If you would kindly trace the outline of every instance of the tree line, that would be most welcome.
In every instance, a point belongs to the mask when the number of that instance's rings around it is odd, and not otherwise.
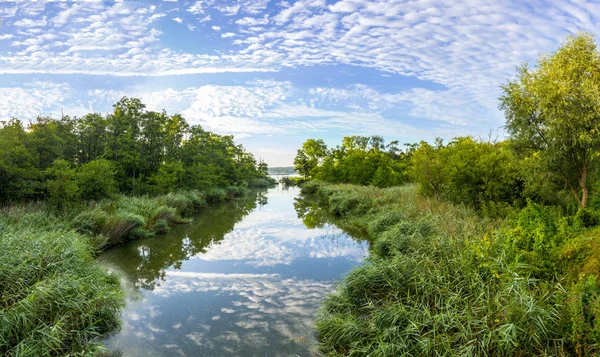
[[[252,154],[236,143],[232,135],[220,135],[204,130],[200,125],[191,125],[179,114],[169,115],[165,112],[148,111],[140,99],[124,97],[113,105],[113,111],[105,115],[90,113],[81,117],[64,116],[59,119],[40,117],[28,125],[16,118],[1,122],[0,135],[0,203],[28,200],[49,199],[60,205],[75,199],[101,199],[119,193],[138,195],[164,193],[180,189],[207,189],[213,187],[241,186],[267,183],[267,163],[257,161]]]
[[[385,147],[382,137],[344,137],[342,145],[330,150],[322,140],[308,139],[299,150],[294,162],[296,169],[305,176],[329,182],[373,185],[383,187],[411,181],[419,185],[421,192],[458,203],[494,210],[503,205],[523,206],[527,200],[581,210],[600,203],[596,197],[600,166],[600,56],[594,37],[584,32],[568,38],[555,53],[542,55],[533,68],[527,64],[518,68],[517,75],[503,86],[499,107],[505,114],[508,137],[501,141],[482,140],[471,137],[458,137],[445,144],[439,139],[432,144],[422,141],[418,144],[406,144],[405,150],[399,150],[396,141]]]

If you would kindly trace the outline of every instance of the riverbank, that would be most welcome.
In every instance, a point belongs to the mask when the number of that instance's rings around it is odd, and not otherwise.
[[[352,271],[322,305],[317,324],[321,349],[327,356],[382,356],[413,355],[417,356],[548,355],[585,356],[598,352],[599,324],[595,322],[600,290],[597,281],[597,230],[585,229],[577,217],[562,217],[552,209],[530,204],[511,218],[499,219],[486,218],[471,209],[419,196],[414,186],[383,188],[310,182],[303,186],[303,193],[316,195],[324,208],[338,217],[336,224],[345,229],[362,233],[372,243],[368,262]]]
[[[139,197],[117,196],[116,199],[82,203],[59,212],[47,203],[26,204],[5,208],[0,217],[0,356],[59,356],[71,354],[86,355],[101,355],[107,351],[95,340],[101,335],[118,327],[120,312],[124,303],[118,280],[100,267],[94,258],[99,250],[130,240],[167,232],[173,224],[189,222],[191,215],[212,204],[216,204],[245,194],[246,188],[232,187],[226,189],[216,188],[204,192],[184,191],[153,197],[145,196]]]

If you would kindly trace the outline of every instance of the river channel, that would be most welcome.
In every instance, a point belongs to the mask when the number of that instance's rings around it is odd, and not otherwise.
[[[98,258],[101,264],[120,277],[126,296],[126,304],[122,317],[122,328],[104,341],[108,348],[122,352],[124,356],[269,356],[313,356],[317,350],[314,320],[319,306],[328,293],[333,292],[333,284],[361,262],[368,252],[367,244],[355,240],[311,211],[299,197],[299,189],[278,186],[264,191],[253,191],[244,198],[206,209],[189,224],[177,226],[168,234],[130,242],[111,249]]]

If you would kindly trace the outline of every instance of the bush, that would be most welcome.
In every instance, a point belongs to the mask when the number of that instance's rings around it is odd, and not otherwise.
[[[77,181],[81,191],[81,198],[88,200],[99,200],[112,197],[116,192],[116,181],[115,179],[116,171],[113,163],[104,159],[96,159],[80,166],[77,173]]]
[[[340,192],[334,194],[329,197],[329,211],[335,215],[340,216],[351,213],[356,214],[363,214],[367,212],[370,207],[370,202],[366,198],[352,192]]]
[[[219,188],[212,188],[205,192],[205,198],[207,203],[210,204],[215,204],[220,203],[225,201],[227,197],[227,193],[225,189]]]
[[[248,184],[249,187],[260,188],[264,188],[272,186],[276,184],[276,180],[274,178],[270,177],[262,177],[255,179],[251,180]]]
[[[240,186],[230,186],[226,188],[225,187],[226,194],[226,198],[230,200],[234,198],[237,198],[242,197],[247,194],[248,190],[246,187]]]
[[[310,195],[311,194],[316,194],[318,190],[321,186],[322,185],[320,182],[316,181],[306,181],[301,187],[301,193],[304,194]]]

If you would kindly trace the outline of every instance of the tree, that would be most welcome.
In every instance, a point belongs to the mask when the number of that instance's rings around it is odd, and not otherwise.
[[[116,191],[115,168],[113,163],[104,159],[96,159],[85,164],[80,167],[77,176],[77,181],[80,188],[81,198],[89,200],[98,200],[111,197]]]
[[[322,160],[326,157],[328,153],[326,143],[321,139],[308,139],[303,143],[302,148],[297,151],[297,154],[294,160],[294,166],[296,170],[306,178],[307,178],[311,175],[311,171],[316,167],[321,164]]]
[[[448,174],[447,169],[444,164],[444,161],[441,157],[441,140],[436,140],[437,147],[435,148],[423,140],[417,149],[412,154],[411,159],[413,180],[418,183],[420,188],[424,193],[434,195],[439,198],[445,184],[448,179]]]
[[[63,208],[73,202],[77,197],[79,193],[79,187],[76,180],[76,174],[68,161],[61,159],[56,159],[46,171],[48,178],[46,185],[49,193],[50,202],[60,209]]]
[[[504,110],[506,118],[506,129],[519,147],[526,150],[532,155],[538,156],[548,172],[555,172],[557,177],[572,194],[580,207],[586,207],[588,203],[590,182],[590,175],[597,169],[600,144],[600,58],[597,46],[593,37],[588,34],[582,33],[568,38],[554,54],[541,56],[538,60],[536,69],[532,69],[527,65],[520,66],[516,79],[503,86],[500,108]]]

